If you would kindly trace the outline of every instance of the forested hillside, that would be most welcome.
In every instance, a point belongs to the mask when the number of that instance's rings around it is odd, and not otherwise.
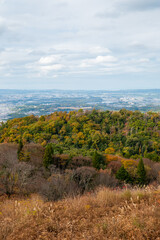
[[[154,161],[160,161],[160,114],[152,112],[142,113],[139,111],[128,111],[123,109],[118,112],[108,111],[99,111],[95,110],[91,111],[87,111],[79,110],[78,112],[74,111],[68,113],[64,112],[56,112],[50,115],[38,117],[33,115],[27,117],[9,120],[5,123],[2,123],[0,127],[0,142],[11,143],[11,142],[18,143],[22,141],[23,144],[32,142],[41,144],[44,148],[49,143],[53,143],[61,149],[61,152],[74,155],[80,154],[83,155],[90,155],[95,150],[108,154],[116,154],[128,158],[137,159],[141,156],[148,158]]]
[[[152,183],[159,184],[160,180],[160,114],[152,112],[144,113],[137,111],[134,112],[123,109],[118,112],[112,111],[96,111],[98,110],[86,111],[81,110],[69,112],[56,112],[50,115],[41,117],[31,116],[9,120],[5,123],[1,122],[0,133],[0,180],[1,178],[0,192],[10,195],[14,193],[25,193],[37,192],[50,199],[59,199],[69,195],[70,196],[85,192],[100,186],[105,186],[110,187],[121,186],[125,183],[132,185],[137,185],[141,186]]]
[[[129,239],[138,237],[138,239],[159,239],[159,205],[160,193],[159,189],[160,177],[160,114],[151,112],[145,114],[138,111],[133,112],[123,109],[118,112],[108,111],[88,111],[56,112],[47,116],[31,116],[10,120],[5,123],[1,123],[0,132],[0,230],[0,239],[73,239],[92,239]]]

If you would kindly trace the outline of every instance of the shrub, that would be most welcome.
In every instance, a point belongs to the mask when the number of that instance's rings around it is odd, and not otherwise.
[[[17,192],[21,194],[25,194],[36,193],[40,190],[42,184],[48,176],[47,173],[45,175],[44,171],[47,172],[45,169],[46,168],[36,168],[32,165],[28,164],[25,162],[20,162],[15,166],[15,170],[18,176],[17,188]]]
[[[106,159],[107,163],[108,162],[121,160],[122,159],[118,156],[109,154],[107,154],[105,155]]]
[[[148,158],[153,161],[158,162],[160,161],[160,156],[155,152],[151,152],[147,153],[143,156],[146,158]]]
[[[159,181],[157,182],[160,183],[160,163],[155,163],[151,169],[151,174],[153,178],[153,180]]]
[[[6,194],[9,198],[11,195],[11,194],[15,193],[15,192],[17,185],[18,179],[18,175],[15,171],[14,169],[6,168],[7,169],[2,169],[0,173],[0,193],[2,194]]]
[[[112,147],[108,147],[105,151],[106,154],[114,154],[115,153],[115,149]]]
[[[61,154],[59,155],[55,155],[53,156],[53,160],[52,163],[57,167],[55,168],[59,168],[61,170],[65,170],[67,168],[70,157],[69,155],[65,154]]]
[[[21,151],[19,155],[19,161],[20,161],[23,162],[21,161],[28,162],[30,161],[30,152],[27,152]]]
[[[97,171],[94,168],[90,167],[80,167],[73,171],[72,179],[73,177],[73,179],[78,185],[81,189],[82,194],[84,191],[92,189],[94,187],[95,183],[94,181],[97,175]]]
[[[92,164],[92,159],[89,157],[79,156],[75,156],[69,161],[68,168],[71,169],[75,169],[79,167],[86,166],[90,166],[91,168]]]
[[[138,165],[137,161],[130,159],[124,159],[121,161],[124,167],[128,172],[132,178],[135,178],[133,179],[137,178],[137,163]]]
[[[110,170],[108,169],[104,169],[106,170],[100,170],[96,178],[96,184],[101,186],[110,187],[114,187],[118,186],[118,180],[114,177],[116,176],[112,175]]]
[[[67,196],[69,197],[73,196],[72,197],[80,193],[79,190],[78,185],[73,181],[71,177],[71,173],[66,173],[68,174],[53,174],[46,182],[42,184],[42,186],[40,190],[40,195],[44,197],[47,200],[52,201],[56,201],[63,198]]]
[[[109,169],[111,169],[112,173],[115,174],[116,174],[116,173],[120,168],[122,165],[123,164],[119,161],[113,161],[111,162],[107,165],[108,170]]]

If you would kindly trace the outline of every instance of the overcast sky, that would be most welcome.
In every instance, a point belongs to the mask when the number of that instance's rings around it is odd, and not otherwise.
[[[29,89],[99,89],[106,90],[152,88],[160,88],[160,0],[0,0],[0,88]]]

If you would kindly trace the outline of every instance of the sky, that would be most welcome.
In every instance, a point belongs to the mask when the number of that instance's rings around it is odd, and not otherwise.
[[[55,89],[108,90],[131,89],[153,89],[160,88],[160,0],[44,0],[0,0],[0,89]]]

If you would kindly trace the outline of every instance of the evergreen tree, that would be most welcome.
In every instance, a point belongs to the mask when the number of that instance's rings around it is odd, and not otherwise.
[[[142,157],[141,157],[137,167],[138,182],[141,186],[142,185],[146,184],[147,180],[146,176],[146,172],[143,161]]]
[[[116,178],[119,180],[124,181],[127,183],[133,183],[133,179],[132,178],[128,172],[124,167],[123,164],[119,170],[118,170],[116,174]]]
[[[23,151],[22,153],[23,146],[22,137],[19,141],[18,150],[17,149],[18,160],[22,160],[21,159],[23,156]]]
[[[96,151],[95,151],[92,158],[93,167],[97,168],[95,169],[100,169],[105,167],[105,161],[104,156]]]
[[[43,159],[43,164],[47,169],[48,167],[52,162],[52,157],[54,153],[54,150],[52,144],[48,144],[45,149],[45,151]]]

